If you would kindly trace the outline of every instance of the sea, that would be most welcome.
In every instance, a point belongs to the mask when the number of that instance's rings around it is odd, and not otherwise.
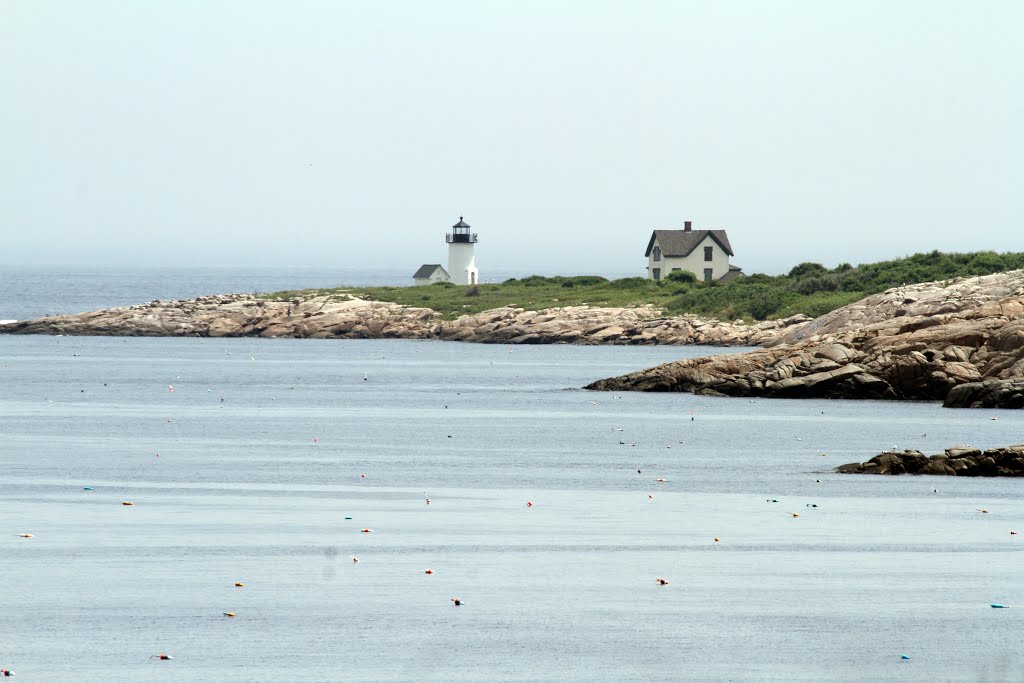
[[[836,475],[832,468],[896,447],[935,453],[955,444],[988,447],[1024,442],[1020,411],[950,410],[929,402],[769,400],[582,390],[591,381],[669,361],[745,349],[701,347],[506,346],[427,341],[0,336],[0,668],[34,681],[1024,681],[1024,479]],[[388,282],[310,269],[165,269],[158,271],[0,268],[0,318],[15,319],[204,294]]]

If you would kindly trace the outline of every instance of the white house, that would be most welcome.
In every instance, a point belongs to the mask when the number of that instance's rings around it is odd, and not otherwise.
[[[439,264],[424,264],[413,275],[414,282],[415,286],[428,285],[438,282],[450,282],[451,278],[446,270]]]
[[[729,257],[734,255],[725,230],[692,230],[692,221],[685,221],[683,230],[653,230],[645,255],[648,259],[648,279],[661,280],[674,271],[686,270],[695,274],[699,280],[708,281],[716,280],[723,281],[734,278],[742,274],[741,267],[729,264]]]

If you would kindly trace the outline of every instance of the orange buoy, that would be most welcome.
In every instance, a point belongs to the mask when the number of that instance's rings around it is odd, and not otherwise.
[[[363,528],[362,530],[361,528],[361,533],[371,533],[374,531],[371,529],[367,528]]]
[[[25,533],[18,534],[19,537],[24,538],[32,538],[33,536],[32,534],[26,533]]]
[[[428,575],[431,575],[435,573],[432,569],[429,568],[425,570],[424,573]]]

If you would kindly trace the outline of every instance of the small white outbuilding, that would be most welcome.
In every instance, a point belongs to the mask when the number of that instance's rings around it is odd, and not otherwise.
[[[424,264],[413,274],[414,285],[418,286],[423,285],[429,285],[438,282],[450,282],[451,278],[446,270],[439,264]]]

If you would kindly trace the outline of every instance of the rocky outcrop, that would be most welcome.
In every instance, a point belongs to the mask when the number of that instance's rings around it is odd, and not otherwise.
[[[813,321],[786,329],[764,349],[743,354],[689,359],[593,383],[586,388],[601,390],[683,391],[705,394],[739,396],[942,400],[949,406],[1024,407],[1024,270],[940,283],[929,283],[893,289],[832,312]]]
[[[1024,444],[983,451],[966,446],[947,448],[943,454],[927,456],[919,451],[913,450],[883,452],[864,463],[851,463],[835,468],[840,473],[873,474],[918,474],[951,476],[1014,477],[1024,477]]]
[[[430,330],[440,321],[440,315],[429,309],[403,307],[395,304],[345,298],[319,297],[281,301],[269,301],[249,295],[205,296],[187,301],[155,301],[145,304],[78,314],[48,317],[0,326],[0,333],[129,336],[276,337],[325,338],[423,338],[431,336]]]
[[[749,325],[739,321],[730,323],[688,315],[667,318],[655,307],[622,308],[566,307],[532,311],[511,307],[498,308],[448,321],[433,310],[335,295],[276,300],[237,294],[205,297],[184,301],[157,301],[135,306],[44,318],[0,326],[0,333],[86,335],[152,336],[352,338],[388,338],[433,339],[487,343],[532,344],[570,343],[593,344],[762,345],[773,341],[783,332],[810,321],[807,315]]]
[[[492,343],[535,344],[567,343],[578,344],[756,346],[774,341],[784,330],[809,322],[810,318],[802,315],[780,320],[747,325],[740,321],[730,323],[691,315],[665,317],[659,309],[650,306],[631,308],[603,308],[576,306],[529,311],[518,308],[499,308],[461,317],[453,321],[443,323],[437,331],[437,338],[447,340]]]

